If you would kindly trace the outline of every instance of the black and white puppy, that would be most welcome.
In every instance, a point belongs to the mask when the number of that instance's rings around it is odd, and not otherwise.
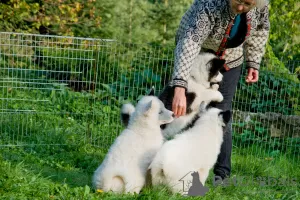
[[[202,101],[204,101],[206,105],[212,102],[219,102],[223,101],[223,96],[218,90],[219,86],[218,83],[222,82],[223,76],[221,72],[225,63],[225,60],[219,58],[211,53],[200,53],[196,58],[192,66],[189,79],[186,94],[187,104],[187,110],[186,115],[177,118],[170,123],[161,126],[164,137],[167,138],[171,137],[181,132],[191,126],[194,122],[196,120],[198,109]],[[172,110],[172,103],[174,95],[174,87],[171,85],[169,85],[164,88],[162,92],[159,96],[159,98],[164,104],[167,109]]]

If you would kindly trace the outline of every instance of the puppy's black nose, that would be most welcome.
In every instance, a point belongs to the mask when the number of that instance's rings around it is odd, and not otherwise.
[[[175,117],[175,114],[173,112],[172,117]]]

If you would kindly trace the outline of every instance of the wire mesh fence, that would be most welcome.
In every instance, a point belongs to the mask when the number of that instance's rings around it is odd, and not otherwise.
[[[0,147],[11,146],[50,145],[70,145],[89,144],[104,148],[109,147],[122,128],[119,115],[121,105],[127,101],[135,102],[141,95],[145,95],[150,88],[155,85],[157,95],[170,79],[173,68],[173,47],[154,46],[149,44],[128,44],[110,40],[25,34],[2,32],[0,38]],[[295,160],[299,160],[300,147],[299,82],[295,69],[299,66],[299,62],[288,63],[289,71],[279,66],[278,61],[266,60],[262,64],[259,83],[249,86],[244,81],[244,75],[241,76],[234,102],[234,114],[233,118],[234,142],[235,147],[252,149],[253,155],[258,155],[260,151],[266,151],[272,156],[283,153],[288,154]]]

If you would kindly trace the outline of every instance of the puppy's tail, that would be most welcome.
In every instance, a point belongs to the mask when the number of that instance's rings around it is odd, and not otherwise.
[[[150,169],[151,177],[151,181],[153,185],[157,185],[166,183],[165,182],[165,179],[164,170],[161,168],[152,168]]]
[[[107,192],[111,191],[117,193],[122,193],[125,189],[125,184],[123,178],[120,176],[113,176],[106,174],[101,177],[95,174],[93,178],[93,185],[95,189],[100,191],[103,192]]]
[[[125,184],[123,178],[119,176],[114,176],[111,181],[110,186],[111,186],[111,190],[114,192],[119,193],[123,192],[125,189]]]
[[[126,128],[130,119],[131,114],[135,111],[135,107],[130,103],[126,103],[128,104],[124,104],[121,109],[121,121],[124,125]]]

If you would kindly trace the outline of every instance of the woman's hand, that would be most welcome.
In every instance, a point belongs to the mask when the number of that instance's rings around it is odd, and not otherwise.
[[[186,111],[186,101],[185,88],[177,87],[175,87],[174,94],[174,96],[172,104],[172,110],[174,114],[177,118],[183,115],[185,115]]]
[[[253,68],[249,68],[248,70],[248,74],[246,78],[246,82],[249,83],[254,83],[258,81],[259,76],[259,72],[258,70]]]

